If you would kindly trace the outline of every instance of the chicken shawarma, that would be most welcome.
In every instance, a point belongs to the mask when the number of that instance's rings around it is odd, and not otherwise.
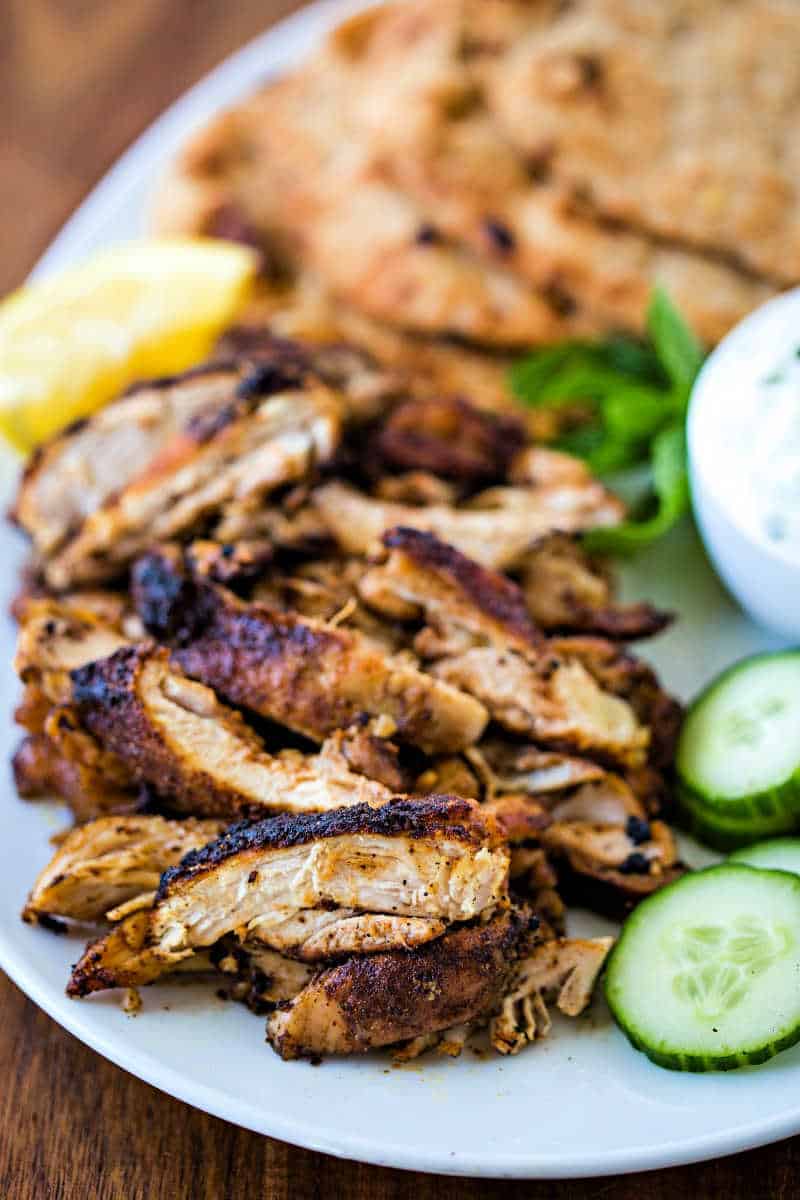
[[[25,735],[13,762],[21,796],[59,795],[76,819],[33,887],[22,915],[31,924],[95,928],[67,983],[71,997],[154,984],[177,971],[215,982],[267,1020],[267,1040],[283,1059],[357,1053],[386,1046],[403,1059],[433,1049],[453,1055],[480,1029],[503,1055],[548,1035],[550,1005],[572,1017],[588,1006],[611,939],[576,940],[566,931],[566,899],[622,912],[682,871],[665,816],[678,707],[628,643],[659,632],[670,618],[648,605],[617,602],[609,570],[584,552],[580,532],[621,520],[624,505],[577,460],[535,444],[523,420],[409,385],[357,347],[288,340],[252,326],[224,337],[211,363],[179,377],[144,383],[40,449],[21,481],[13,518],[31,539],[31,557],[14,611],[19,627],[15,666],[24,688],[16,715]]]

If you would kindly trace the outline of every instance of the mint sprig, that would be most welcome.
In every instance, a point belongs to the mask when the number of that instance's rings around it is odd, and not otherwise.
[[[599,342],[571,341],[531,353],[511,368],[510,383],[513,393],[527,404],[554,409],[578,405],[587,418],[557,441],[557,446],[584,459],[597,474],[605,475],[647,463],[649,467],[649,490],[634,518],[614,527],[594,530],[586,535],[587,546],[598,552],[623,555],[633,553],[665,534],[690,509],[685,436],[685,418],[691,389],[705,357],[701,346],[664,291],[654,290],[647,314],[647,340],[616,336]]]

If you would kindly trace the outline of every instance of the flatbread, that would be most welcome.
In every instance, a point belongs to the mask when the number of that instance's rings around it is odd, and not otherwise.
[[[372,139],[374,156],[389,164],[395,181],[429,214],[440,229],[488,260],[504,265],[525,278],[552,300],[591,315],[599,326],[643,331],[648,300],[654,285],[664,286],[703,340],[712,343],[776,290],[775,285],[720,258],[604,220],[551,181],[538,163],[522,155],[502,134],[476,82],[475,65],[501,52],[506,36],[524,16],[541,34],[560,6],[547,0],[522,5],[508,1],[501,9],[507,24],[491,19],[500,1],[483,8],[450,0],[435,8],[414,0],[385,19],[362,52],[358,116],[353,122],[363,140]]]
[[[522,278],[447,239],[426,236],[430,224],[424,211],[385,173],[351,124],[344,73],[316,63],[280,81],[209,126],[188,146],[162,190],[155,217],[158,229],[215,233],[219,219],[234,219],[255,237],[280,246],[280,253],[318,276],[332,294],[374,318],[417,332],[455,335],[488,345],[519,346],[548,342],[591,328],[574,313],[565,314]]]
[[[535,18],[527,35],[515,37],[485,56],[483,77],[490,107],[505,133],[522,154],[547,164],[552,177],[577,192],[598,211],[665,238],[677,239],[740,261],[763,275],[789,283],[800,279],[800,5],[794,0],[574,0],[544,28]]]

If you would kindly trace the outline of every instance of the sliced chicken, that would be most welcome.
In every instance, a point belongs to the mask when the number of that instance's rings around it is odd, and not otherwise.
[[[230,398],[239,376],[235,368],[211,364],[174,377],[156,380],[137,386],[89,418],[71,425],[34,453],[24,473],[12,515],[31,537],[38,554],[49,556],[78,531],[86,519],[144,471],[164,446],[201,412]]]
[[[590,560],[576,539],[563,534],[551,534],[537,542],[526,555],[520,567],[521,582],[529,612],[539,626],[549,631],[568,631],[594,633],[614,639],[630,640],[651,636],[665,628],[671,621],[671,615],[659,611],[647,603],[621,604],[614,602],[610,577]]]
[[[227,329],[216,346],[216,355],[223,360],[230,358],[238,362],[245,361],[256,365],[274,360],[277,347],[293,347],[297,360],[324,383],[342,394],[345,400],[348,421],[359,423],[375,420],[403,395],[405,383],[398,372],[383,367],[363,347],[348,344],[341,340],[326,344],[301,343],[278,337],[268,324],[241,324]]]
[[[124,813],[136,808],[140,802],[140,790],[124,763],[114,754],[106,750],[82,728],[75,712],[63,705],[50,709],[42,731],[26,735],[12,758],[12,765],[16,787],[20,796],[30,799],[59,797],[69,805],[77,821],[85,821],[106,813]]]
[[[208,685],[232,703],[243,706],[319,741],[332,731],[350,726],[364,715],[391,719],[399,739],[432,753],[457,751],[477,740],[486,725],[486,709],[472,697],[427,675],[399,656],[388,656],[358,632],[276,611],[260,604],[245,604],[221,588],[199,581],[180,580],[171,561],[154,553],[138,563],[133,576],[138,611],[155,636],[172,640],[175,659],[189,676]]]
[[[489,711],[493,719],[505,728],[541,743],[601,757],[633,767],[645,762],[650,736],[648,728],[641,724],[634,710],[627,701],[603,689],[580,662],[568,660],[547,652],[535,659],[491,646],[478,646],[437,661],[431,668],[438,677],[476,697]]]
[[[552,1025],[545,1002],[552,999],[561,1012],[572,1017],[579,1015],[589,1004],[596,981],[613,943],[612,937],[584,940],[567,938],[545,941],[520,963],[518,982],[503,1001],[501,1011],[490,1023],[490,1037],[493,1047],[502,1054],[516,1054],[528,1043],[547,1035]]]
[[[314,816],[287,816],[236,828],[163,878],[152,920],[153,941],[170,955],[197,941],[204,945],[241,926],[269,945],[268,929],[276,918],[329,904],[364,912],[457,921],[471,919],[499,902],[504,894],[508,865],[507,850],[492,845],[492,836],[474,802],[453,797],[431,797],[396,800],[375,810],[363,805]],[[240,894],[240,886],[247,878],[249,891]]]
[[[565,896],[585,906],[615,915],[624,914],[639,900],[671,882],[683,872],[672,831],[663,821],[648,819],[645,808],[624,780],[608,773],[602,780],[584,784],[573,790],[549,797],[551,821],[540,835],[542,844],[557,867]]]
[[[481,410],[457,397],[409,400],[395,408],[376,435],[374,444],[381,461],[391,469],[431,472],[433,476],[472,484],[499,481],[505,477],[510,462],[522,448],[526,440],[525,426],[512,415],[502,416]]]
[[[525,792],[533,796],[561,790],[589,781],[602,779],[605,774],[603,767],[590,760],[551,751],[545,751],[534,745],[516,743],[495,737],[486,739],[465,753],[478,774],[488,798],[507,793]]]
[[[149,927],[149,911],[144,909],[127,916],[108,932],[88,944],[78,961],[73,967],[66,989],[67,996],[77,998],[109,988],[126,988],[144,986],[179,966],[180,958],[168,964],[147,946]],[[183,956],[183,962],[191,956]]]
[[[338,395],[320,383],[303,388],[296,380],[274,379],[266,366],[237,382],[225,404],[199,414],[170,440],[145,470],[101,507],[89,514],[75,537],[45,567],[46,581],[56,589],[113,577],[153,542],[181,534],[234,498],[263,495],[281,485],[301,479],[317,464],[330,458],[339,443],[342,409]]]
[[[111,624],[90,608],[81,608],[79,601],[63,602],[58,600],[38,599],[29,603],[19,632],[13,666],[23,683],[36,688],[52,703],[68,703],[71,697],[70,671],[97,659],[107,657],[130,642],[120,627]]]
[[[397,800],[375,810],[363,805],[314,816],[287,816],[236,827],[164,874],[140,944],[143,975],[154,979],[154,958],[166,968],[235,931],[242,942],[256,940],[272,949],[296,951],[301,958],[322,958],[352,949],[365,950],[412,945],[439,936],[449,922],[470,920],[499,904],[505,896],[509,862],[508,850],[496,844],[475,803],[447,796]],[[131,955],[124,960],[124,979],[116,983],[105,962],[105,951],[96,946],[77,972],[74,985],[82,992],[110,986],[130,986],[136,967]],[[101,975],[92,980],[91,964],[101,962]],[[331,910],[339,910],[340,929],[329,919]],[[304,937],[301,916],[307,919],[312,937]]]
[[[650,735],[626,700],[603,690],[581,661],[559,654],[531,622],[520,587],[504,576],[486,569],[429,533],[401,528],[384,533],[383,542],[390,552],[386,563],[367,572],[360,589],[373,605],[407,619],[423,613],[429,626],[416,637],[414,647],[424,657],[435,660],[432,670],[437,676],[477,697],[503,727],[545,743],[573,747],[580,752],[594,751],[635,767],[643,762]]]
[[[283,1059],[359,1053],[444,1030],[490,1015],[500,1004],[505,989],[516,974],[518,956],[531,939],[527,916],[506,909],[485,923],[475,923],[452,931],[412,953],[398,952],[351,958],[316,975],[294,1000],[267,1019],[267,1039]]]
[[[289,751],[274,757],[266,753],[262,742],[237,711],[221,703],[211,689],[186,677],[179,667],[171,665],[168,652],[149,643],[139,643],[122,649],[110,657],[86,665],[72,673],[72,699],[81,722],[102,745],[121,759],[136,780],[150,785],[177,810],[203,816],[224,816],[230,820],[282,811],[300,812],[324,810],[360,803],[379,805],[391,798],[391,792],[381,784],[349,770],[342,754],[307,756]]]
[[[582,482],[563,483],[558,479],[506,488],[491,488],[475,497],[467,508],[441,504],[415,506],[376,500],[339,480],[325,484],[314,491],[312,500],[335,539],[346,553],[365,555],[376,549],[384,532],[399,525],[433,533],[485,567],[502,571],[516,566],[536,539],[555,530],[576,531],[619,522],[623,514],[622,505],[574,459],[583,477]],[[539,456],[555,453],[539,450]]]
[[[72,830],[62,842],[53,858],[37,878],[23,912],[24,919],[34,921],[43,914],[87,922],[99,921],[110,911],[144,893],[154,893],[164,871],[178,863],[189,851],[198,849],[218,836],[224,827],[220,821],[191,819],[175,821],[152,815],[129,815],[98,818]]]
[[[655,672],[649,663],[635,656],[608,639],[594,636],[551,637],[550,646],[555,653],[582,665],[603,689],[614,694],[630,705],[641,723],[648,727],[651,735],[648,756],[649,765],[658,769],[669,768],[674,763],[675,749],[683,714],[682,705],[662,687]]]
[[[523,596],[518,586],[505,576],[488,570],[430,533],[411,528],[399,527],[383,533],[382,544],[388,551],[387,562],[367,570],[358,586],[362,597],[374,607],[399,619],[413,620],[422,616],[442,639],[468,635],[468,644],[475,639],[526,650],[540,646],[544,640],[528,614]]]

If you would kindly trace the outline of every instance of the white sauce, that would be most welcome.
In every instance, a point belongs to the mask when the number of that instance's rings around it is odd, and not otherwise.
[[[800,358],[794,349],[786,361],[762,382],[759,410],[754,413],[752,459],[748,475],[755,516],[763,533],[770,541],[782,544],[794,554],[800,555]]]
[[[690,419],[693,456],[702,471],[707,484],[727,510],[735,514],[738,523],[788,557],[800,562],[800,289],[766,305],[733,331],[703,369]]]

